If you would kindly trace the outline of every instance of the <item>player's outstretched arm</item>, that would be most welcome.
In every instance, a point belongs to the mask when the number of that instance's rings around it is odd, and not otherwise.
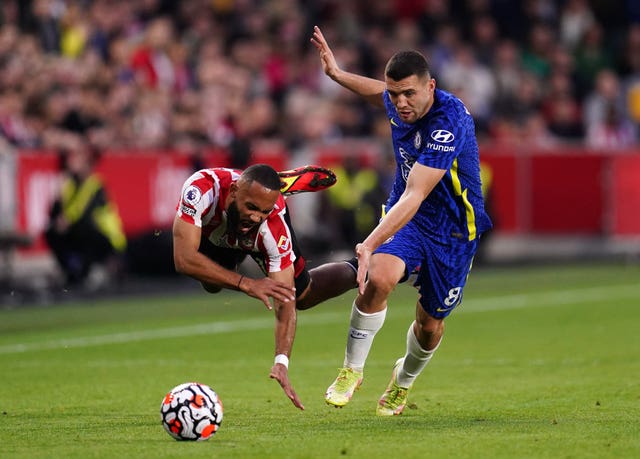
[[[205,285],[234,290],[239,290],[250,296],[258,299],[263,302],[268,309],[272,309],[270,299],[272,298],[276,301],[291,301],[295,299],[295,291],[291,285],[267,278],[259,279],[254,279],[242,276],[236,272],[225,268],[198,251],[200,243],[201,232],[200,228],[176,217],[173,226],[173,237],[174,263],[176,271],[189,276],[199,281]]]
[[[445,174],[445,170],[433,168],[415,163],[408,176],[406,188],[398,201],[372,231],[362,243],[356,246],[356,253],[358,257],[358,271],[357,280],[360,294],[364,293],[365,281],[371,255],[382,243],[394,235],[415,215],[422,203]]]
[[[289,379],[288,372],[288,363],[295,337],[297,318],[295,305],[295,301],[275,302],[275,316],[276,320],[275,329],[275,348],[276,360],[270,371],[270,378],[277,380],[287,396],[297,408],[303,410],[304,407],[293,387]],[[294,282],[294,270],[292,265],[282,271],[270,273],[269,277],[277,281],[293,286]]]
[[[334,55],[319,27],[315,25],[311,42],[316,48],[319,54],[323,70],[329,77],[344,87],[352,91],[362,97],[373,105],[380,107],[384,107],[382,95],[386,87],[385,82],[344,71],[338,65]]]
[[[304,410],[304,406],[298,396],[290,382],[288,375],[288,368],[284,364],[280,363],[275,363],[271,369],[270,378],[276,379],[282,388],[286,395],[292,402],[295,406],[301,410]]]

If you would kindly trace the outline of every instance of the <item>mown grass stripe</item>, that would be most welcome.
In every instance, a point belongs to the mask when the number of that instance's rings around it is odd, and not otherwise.
[[[213,322],[195,325],[100,335],[50,340],[43,342],[9,344],[0,346],[0,354],[15,354],[24,352],[61,349],[117,344],[200,335],[210,335],[253,330],[267,329],[273,327],[274,319],[270,317],[226,322]],[[544,307],[559,306],[584,302],[588,303],[608,300],[612,302],[627,299],[636,299],[640,297],[640,284],[623,284],[579,289],[570,289],[558,291],[497,296],[482,298],[467,299],[464,304],[456,313],[476,313],[534,307]],[[346,322],[349,315],[343,312],[320,313],[307,316],[303,313],[298,316],[299,325],[304,326]]]

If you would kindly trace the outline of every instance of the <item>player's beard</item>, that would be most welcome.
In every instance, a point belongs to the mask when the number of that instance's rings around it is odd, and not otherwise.
[[[237,204],[233,201],[229,206],[227,210],[227,214],[228,222],[227,227],[230,233],[240,236],[246,235],[258,225],[254,222],[249,219],[242,220],[240,214]],[[244,229],[249,231],[241,231]]]

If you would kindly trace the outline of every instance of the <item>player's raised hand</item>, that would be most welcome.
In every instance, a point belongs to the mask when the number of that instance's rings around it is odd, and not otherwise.
[[[325,39],[319,27],[314,25],[314,31],[313,36],[310,40],[312,44],[316,47],[319,53],[323,69],[323,70],[330,78],[334,79],[339,70],[340,70],[338,66],[332,51]]]
[[[284,303],[291,301],[295,301],[295,288],[291,287],[284,283],[276,281],[267,277],[259,279],[245,277],[240,281],[239,289],[248,295],[262,301],[270,311],[273,307],[270,300],[272,298],[277,301]]]
[[[293,388],[289,380],[288,375],[288,370],[286,366],[279,363],[273,364],[270,374],[270,378],[277,380],[280,385],[283,389],[286,395],[298,409],[304,410],[304,406]]]
[[[364,288],[371,256],[372,251],[366,246],[361,243],[356,245],[356,253],[358,260],[358,271],[357,276],[358,290],[361,295],[364,294]]]

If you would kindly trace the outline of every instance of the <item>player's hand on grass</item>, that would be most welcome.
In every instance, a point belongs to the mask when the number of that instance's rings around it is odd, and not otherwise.
[[[271,369],[270,378],[277,380],[280,385],[283,389],[286,395],[298,409],[304,410],[304,406],[293,388],[289,380],[287,367],[284,365],[279,363],[275,363]]]
[[[295,289],[281,282],[279,282],[267,277],[259,279],[245,277],[240,281],[239,289],[248,295],[262,301],[269,310],[273,309],[270,298],[283,303],[291,301],[295,301]]]
[[[360,243],[356,245],[356,253],[358,260],[358,269],[357,278],[358,288],[360,295],[364,294],[364,290],[368,269],[370,263],[370,259],[372,251],[366,246]]]

